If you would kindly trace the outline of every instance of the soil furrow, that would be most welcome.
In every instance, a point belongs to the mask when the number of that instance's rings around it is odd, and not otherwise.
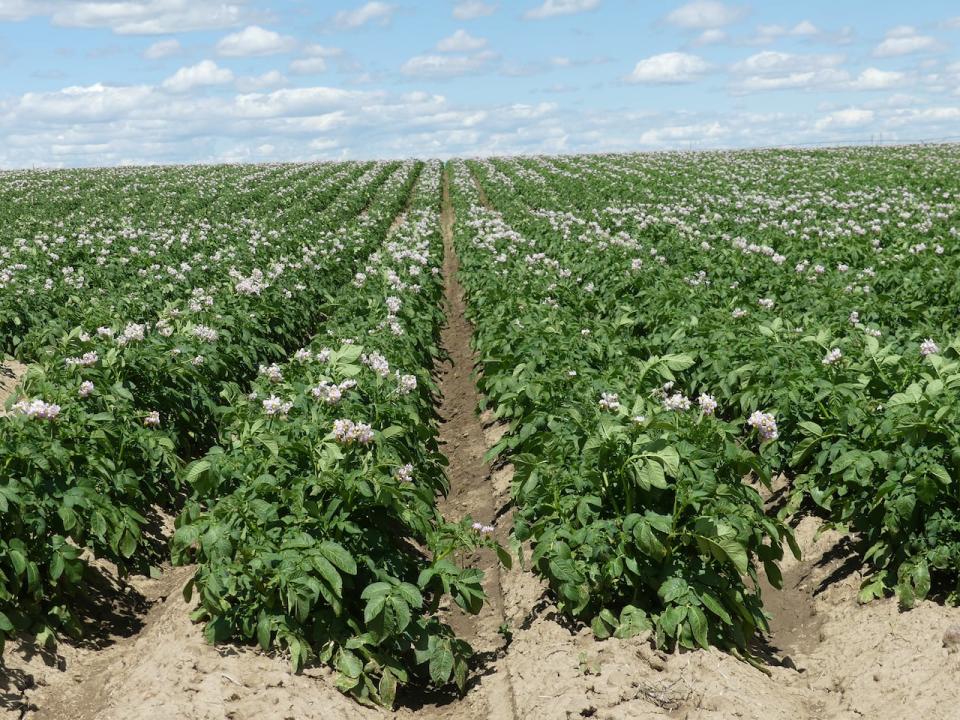
[[[449,194],[449,178],[445,175],[441,220],[444,244],[444,261],[443,265],[447,321],[440,338],[449,360],[439,371],[439,383],[442,399],[439,410],[442,421],[440,428],[441,447],[449,461],[450,492],[440,507],[446,519],[456,521],[467,516],[484,525],[495,525],[497,508],[490,478],[490,467],[483,461],[487,448],[483,428],[476,413],[479,397],[472,375],[476,363],[471,346],[472,328],[466,318],[463,292],[457,279],[458,261],[453,245],[454,212]],[[471,616],[461,612],[452,613],[450,621],[460,636],[470,641],[487,667],[481,668],[480,685],[482,700],[486,706],[486,717],[492,720],[507,720],[516,716],[509,668],[500,666],[504,660],[496,660],[503,650],[504,640],[500,630],[504,623],[504,608],[499,565],[495,552],[484,550],[469,558],[471,565],[484,571],[484,588],[489,600],[478,615]],[[505,540],[508,534],[506,526],[497,529],[497,539]]]

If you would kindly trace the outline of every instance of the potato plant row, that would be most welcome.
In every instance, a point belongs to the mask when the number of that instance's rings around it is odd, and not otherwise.
[[[229,281],[228,271],[247,272],[265,265],[275,253],[274,242],[295,225],[310,231],[320,212],[328,223],[336,213],[344,223],[351,217],[351,188],[364,188],[383,168],[372,163],[341,163],[324,165],[194,168],[143,168],[41,173],[10,173],[0,176],[0,339],[0,348],[27,359],[74,326],[105,322],[115,317],[141,317],[196,292],[210,291],[213,284]]]
[[[337,306],[336,293],[382,244],[387,230],[404,205],[422,164],[412,162],[366,165],[326,212],[308,218],[291,209],[289,226],[266,239],[241,270],[226,250],[217,276],[204,286],[165,302],[145,285],[144,315],[110,318],[105,305],[92,306],[85,323],[38,347],[32,367],[0,420],[0,640],[15,630],[33,631],[41,642],[52,642],[57,632],[81,633],[75,610],[83,599],[90,556],[113,562],[121,573],[146,572],[168,554],[158,530],[160,512],[173,507],[184,488],[181,475],[183,462],[206,450],[214,439],[221,391],[229,384],[254,378],[259,366],[278,361],[312,335]],[[268,198],[271,222],[286,209]],[[244,209],[253,217],[259,212],[256,205]],[[308,172],[299,182],[310,182]],[[288,195],[296,203],[297,191]]]
[[[440,353],[436,340],[444,316],[440,310],[442,246],[439,218],[441,163],[429,163],[402,222],[384,245],[337,295],[337,304],[319,334],[282,363],[268,367],[251,387],[232,386],[224,395],[227,405],[220,417],[219,444],[185,470],[193,498],[176,523],[175,559],[199,564],[187,593],[197,594],[210,641],[234,639],[288,652],[295,670],[317,659],[338,671],[338,687],[364,702],[393,706],[398,688],[408,683],[440,687],[454,681],[463,690],[472,649],[440,618],[439,607],[446,596],[470,614],[478,611],[484,600],[481,571],[459,567],[457,558],[482,545],[496,546],[465,519],[458,524],[445,522],[436,509],[436,497],[448,489],[438,446],[431,370]]]
[[[864,601],[894,591],[905,608],[930,594],[956,601],[960,587],[960,507],[955,490],[960,473],[960,369],[956,325],[960,182],[956,147],[899,149],[498,159],[457,166],[458,240],[483,366],[483,392],[512,429],[501,447],[516,464],[517,536],[533,543],[535,567],[549,580],[567,612],[591,621],[600,636],[652,627],[659,642],[743,647],[765,622],[754,572],[762,567],[776,587],[781,542],[792,543],[782,520],[796,512],[814,512],[852,532],[869,570],[861,592]],[[766,511],[756,490],[780,472],[790,480],[785,503]]]

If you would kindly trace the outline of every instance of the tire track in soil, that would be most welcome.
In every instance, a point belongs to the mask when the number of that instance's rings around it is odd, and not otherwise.
[[[465,300],[457,277],[459,262],[453,244],[454,213],[449,190],[449,172],[444,170],[441,221],[444,249],[443,273],[445,289],[446,324],[441,333],[441,344],[449,357],[438,373],[441,401],[439,413],[442,420],[439,430],[441,449],[450,462],[447,471],[451,489],[440,505],[441,513],[449,520],[456,521],[468,515],[475,521],[494,526],[498,507],[491,482],[491,468],[484,461],[487,443],[477,411],[479,395],[472,376],[477,361],[470,345],[473,329],[465,316]],[[468,558],[469,564],[484,571],[484,587],[488,600],[479,614],[473,617],[454,607],[449,621],[457,634],[470,642],[481,657],[489,658],[489,665],[481,671],[477,687],[462,701],[469,705],[482,703],[485,708],[469,715],[476,718],[481,712],[490,720],[511,720],[517,716],[510,671],[502,654],[504,643],[499,629],[504,622],[504,604],[499,562],[494,552],[484,549]],[[505,526],[496,530],[496,538],[504,543],[509,533]],[[458,702],[449,710],[458,717],[463,717],[464,708]]]

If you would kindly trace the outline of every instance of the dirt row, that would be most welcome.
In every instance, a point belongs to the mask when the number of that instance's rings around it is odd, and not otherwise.
[[[727,720],[844,720],[864,717],[880,720],[917,716],[938,720],[957,718],[959,652],[949,645],[950,628],[960,623],[960,610],[927,602],[908,613],[900,613],[892,599],[861,606],[856,601],[860,567],[847,539],[837,532],[821,532],[818,520],[804,517],[795,528],[805,559],[784,562],[784,591],[765,590],[765,604],[774,617],[772,638],[756,650],[765,664],[763,671],[716,650],[666,654],[652,648],[647,639],[595,641],[589,630],[560,622],[540,580],[524,569],[500,570],[493,555],[479,552],[470,562],[484,570],[489,603],[477,618],[450,612],[449,621],[478,651],[478,663],[466,697],[404,697],[395,713],[360,706],[335,690],[332,672],[320,667],[293,676],[285,659],[247,648],[207,645],[180,592],[193,569],[169,567],[159,579],[138,578],[123,586],[103,567],[103,587],[97,591],[104,612],[93,636],[81,645],[61,644],[56,654],[46,653],[27,642],[9,643],[0,672],[0,720],[125,720],[129,718],[221,720],[375,720],[387,717],[424,720],[462,718],[564,720],[569,718]],[[436,375],[442,392],[440,440],[449,461],[451,491],[440,507],[449,520],[466,517],[495,526],[495,535],[506,544],[510,526],[510,465],[492,471],[482,457],[501,437],[506,428],[476,413],[478,397],[472,374],[475,368],[452,240],[453,212],[445,187],[443,216],[447,320],[441,339],[450,359]]]

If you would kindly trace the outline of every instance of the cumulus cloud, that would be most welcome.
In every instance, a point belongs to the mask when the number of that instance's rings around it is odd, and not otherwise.
[[[441,52],[471,52],[479,50],[483,48],[487,45],[487,40],[483,38],[475,37],[460,28],[450,36],[443,39],[437,44],[436,49]]]
[[[845,61],[845,55],[831,54],[826,55],[816,54],[803,55],[774,51],[762,51],[734,64],[731,68],[733,72],[740,74],[762,74],[767,75],[806,71],[839,66]]]
[[[287,79],[279,70],[272,70],[256,76],[246,76],[237,78],[236,83],[237,88],[243,92],[252,92],[279,87],[287,84]]]
[[[70,124],[105,121],[140,108],[153,92],[149,86],[111,86],[98,83],[88,86],[71,86],[55,92],[29,92],[23,95],[11,109],[14,116],[26,117],[32,120],[40,120]]]
[[[822,36],[823,34],[819,28],[808,20],[804,20],[792,26],[776,25],[761,25],[757,27],[756,34],[746,42],[755,45],[767,45],[783,38],[803,38],[808,39]]]
[[[289,67],[291,72],[298,75],[308,75],[319,74],[325,72],[327,68],[327,63],[325,57],[312,57],[296,59],[291,62]]]
[[[231,57],[254,56],[264,56],[282,53],[291,51],[296,45],[295,39],[255,25],[249,26],[238,32],[225,36],[217,43],[216,48],[219,55]]]
[[[639,141],[644,144],[657,147],[668,146],[675,147],[679,144],[690,142],[700,143],[714,141],[730,134],[730,129],[719,122],[714,122],[684,125],[668,125],[647,130],[640,134]]]
[[[195,65],[181,68],[163,82],[162,87],[171,92],[184,93],[197,88],[226,84],[233,81],[234,76],[231,70],[219,67],[216,63],[210,60],[204,60]]]
[[[850,80],[850,74],[839,66],[845,61],[845,56],[840,54],[795,54],[776,51],[763,51],[733,64],[730,69],[736,77],[732,87],[735,92],[744,93],[796,89],[808,89],[816,87],[837,88]]]
[[[190,0],[4,0],[0,4],[0,20],[18,21],[37,16],[48,16],[55,25],[66,27],[91,28],[109,28],[117,34],[145,35],[220,29],[239,25],[251,14],[243,2],[198,2]]]
[[[497,10],[497,5],[479,0],[463,0],[455,5],[453,9],[453,15],[456,19],[463,20],[471,20],[492,15]]]
[[[465,55],[423,55],[412,57],[402,65],[401,72],[406,75],[420,77],[447,78],[477,73],[488,69],[490,62],[496,58],[496,54],[489,51]]]
[[[892,57],[906,55],[924,51],[935,50],[939,45],[933,37],[919,34],[913,26],[899,26],[890,30],[883,41],[876,46],[873,52],[875,57]]]
[[[873,67],[864,69],[850,84],[851,89],[860,90],[886,90],[903,84],[907,77],[905,73],[893,71],[885,71]]]
[[[0,4],[0,21],[22,21],[34,15],[41,14],[40,8],[35,7],[37,3],[26,0],[3,0]]]
[[[333,24],[337,27],[343,29],[357,29],[369,23],[375,23],[381,25],[388,25],[397,10],[396,6],[383,2],[373,1],[353,10],[338,11],[333,18]]]
[[[666,17],[666,22],[681,28],[692,30],[700,30],[723,27],[731,24],[742,18],[747,13],[744,8],[732,6],[713,0],[695,0],[672,11]]]
[[[584,12],[595,9],[600,6],[600,0],[546,0],[539,6],[528,11],[524,14],[524,18],[538,20],[558,16],[575,14]]]
[[[833,112],[818,120],[814,125],[817,130],[845,129],[862,127],[873,122],[875,115],[873,110],[858,108],[851,108]]]
[[[151,44],[144,52],[143,57],[149,60],[157,60],[180,54],[183,49],[179,41],[175,39],[166,39]]]
[[[665,84],[694,82],[710,69],[710,65],[702,58],[695,55],[679,52],[670,52],[652,56],[638,62],[626,80],[632,83],[648,83]]]
[[[703,46],[717,44],[725,42],[729,39],[728,33],[721,29],[715,28],[705,30],[701,33],[697,37],[692,43],[696,46]]]

